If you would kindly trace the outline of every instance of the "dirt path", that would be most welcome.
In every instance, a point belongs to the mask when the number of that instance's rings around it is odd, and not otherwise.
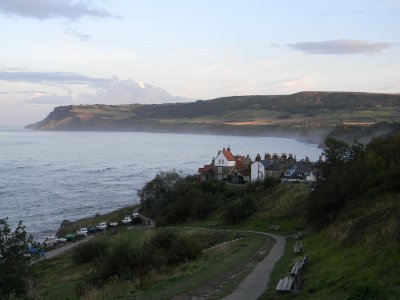
[[[272,271],[276,263],[283,255],[286,242],[286,238],[282,236],[265,232],[242,230],[227,230],[225,231],[244,233],[253,233],[274,239],[276,241],[273,245],[268,254],[262,261],[258,263],[256,267],[248,274],[231,294],[223,298],[225,300],[240,300],[244,299],[249,300],[257,299],[266,291]],[[183,227],[190,229],[218,230],[222,229],[214,229],[191,227]]]

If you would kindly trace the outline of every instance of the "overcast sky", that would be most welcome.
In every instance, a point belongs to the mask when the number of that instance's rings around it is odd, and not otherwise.
[[[400,93],[400,0],[203,0],[199,1],[179,0],[91,0],[0,0],[0,125],[29,124],[43,118],[57,105],[102,103],[113,104],[179,102],[194,99],[209,99],[223,96],[255,94],[287,94],[307,90],[354,91]]]

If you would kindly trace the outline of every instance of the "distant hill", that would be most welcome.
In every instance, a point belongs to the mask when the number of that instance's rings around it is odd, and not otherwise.
[[[387,94],[344,92],[301,92],[290,95],[278,95],[262,96],[256,95],[219,98],[205,101],[201,100],[188,103],[175,103],[147,105],[134,104],[130,105],[93,105],[61,106],[56,108],[43,120],[26,127],[38,130],[104,130],[129,131],[182,132],[250,135],[281,136],[297,137],[321,142],[321,137],[326,137],[337,125],[346,126],[370,126],[374,124],[385,122],[390,124],[400,121],[400,94]]]

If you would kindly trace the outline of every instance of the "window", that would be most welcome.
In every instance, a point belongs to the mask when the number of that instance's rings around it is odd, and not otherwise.
[[[222,167],[218,167],[218,173],[222,173]]]

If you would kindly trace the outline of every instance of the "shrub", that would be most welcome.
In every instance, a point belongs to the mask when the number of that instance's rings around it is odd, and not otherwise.
[[[73,252],[72,259],[75,264],[79,264],[91,262],[100,257],[105,255],[106,254],[108,249],[108,245],[106,241],[103,239],[95,239],[97,240],[93,240],[83,243],[74,249]]]
[[[227,206],[224,213],[224,219],[226,222],[231,224],[239,222],[244,220],[247,218],[256,211],[256,207],[254,201],[252,197],[246,196],[244,197],[236,200],[227,205]]]

